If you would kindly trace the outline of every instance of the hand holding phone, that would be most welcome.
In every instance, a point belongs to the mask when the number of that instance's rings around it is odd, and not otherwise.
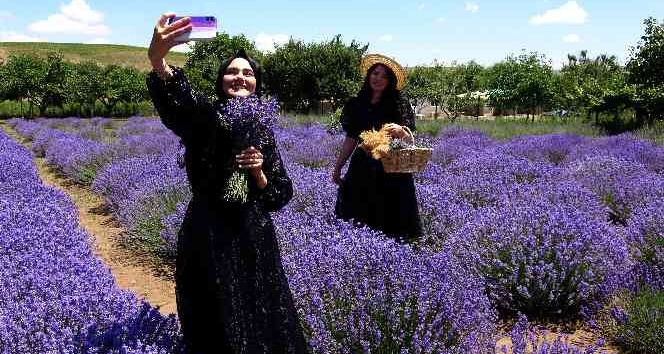
[[[213,16],[178,16],[170,18],[168,24],[175,22],[185,17],[189,18],[192,27],[190,31],[184,32],[174,39],[178,42],[199,41],[211,41],[217,34],[217,19]]]
[[[181,43],[174,39],[187,32],[191,32],[192,27],[190,18],[183,18],[174,22],[170,21],[176,16],[174,13],[166,13],[161,15],[154,28],[153,34],[150,45],[148,49],[148,57],[154,69],[160,72],[167,71],[167,65],[164,58],[173,46]]]

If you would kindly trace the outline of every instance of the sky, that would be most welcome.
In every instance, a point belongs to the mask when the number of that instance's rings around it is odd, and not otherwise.
[[[513,1],[479,0],[466,1],[388,0],[284,1],[266,0],[223,1],[121,0],[5,0],[0,3],[0,41],[35,41],[124,44],[148,47],[154,24],[161,13],[170,11],[180,15],[212,15],[217,17],[220,30],[232,35],[243,34],[255,41],[258,48],[268,51],[274,50],[274,43],[283,43],[290,37],[308,42],[328,40],[339,33],[347,44],[352,40],[369,45],[369,52],[387,55],[407,66],[460,62],[474,60],[483,65],[490,65],[522,51],[536,51],[547,56],[558,69],[565,62],[568,54],[588,49],[590,57],[602,54],[616,55],[623,63],[629,56],[629,51],[644,32],[643,20],[650,16],[664,20],[664,0],[638,0],[626,1],[604,0],[517,0]],[[186,43],[175,48],[180,51],[188,51]]]

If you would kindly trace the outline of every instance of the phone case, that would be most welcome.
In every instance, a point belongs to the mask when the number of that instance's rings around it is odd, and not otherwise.
[[[192,29],[191,31],[186,32],[175,38],[175,40],[179,42],[198,41],[211,41],[217,34],[217,19],[213,16],[187,16],[191,19]],[[186,16],[179,16],[172,18],[169,22],[169,24],[174,22]]]

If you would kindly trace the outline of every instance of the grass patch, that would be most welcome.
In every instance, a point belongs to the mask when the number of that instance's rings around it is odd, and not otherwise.
[[[147,58],[147,48],[134,46],[107,44],[58,43],[42,42],[0,42],[0,60],[5,59],[12,54],[35,54],[41,57],[45,57],[51,52],[61,52],[65,60],[76,62],[91,60],[103,65],[108,65],[112,64],[128,66],[132,66],[140,70],[147,71],[151,70],[151,66]],[[186,53],[170,52],[167,57],[169,63],[179,66],[183,66],[186,60]]]
[[[447,119],[433,120],[421,120],[417,121],[417,129],[419,133],[435,136],[443,129],[455,127],[482,131],[488,135],[496,139],[508,139],[516,136],[529,135],[539,135],[557,133],[569,133],[596,137],[605,135],[605,132],[600,128],[596,127],[589,123],[578,120],[569,120],[565,121],[555,118],[539,118],[534,121],[526,119],[522,117],[493,117],[489,119],[485,118],[476,119],[474,118],[459,118],[453,122]]]
[[[638,137],[645,139],[650,140],[659,145],[664,147],[664,121],[660,121],[643,127],[639,129],[634,132]]]

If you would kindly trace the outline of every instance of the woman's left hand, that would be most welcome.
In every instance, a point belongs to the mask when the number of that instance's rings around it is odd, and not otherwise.
[[[261,152],[252,146],[242,151],[239,155],[236,155],[236,162],[239,168],[248,170],[250,173],[254,173],[258,172],[262,170],[263,160],[263,156]]]
[[[385,125],[385,128],[390,135],[392,137],[402,139],[408,136],[410,136],[409,135],[405,129],[400,125],[394,123],[390,123]]]
[[[236,163],[238,164],[238,168],[243,169],[248,171],[251,176],[255,179],[257,183],[259,188],[263,188],[267,184],[267,180],[265,175],[262,170],[263,160],[263,156],[261,152],[257,149],[252,146],[242,151],[239,155],[236,155]]]

